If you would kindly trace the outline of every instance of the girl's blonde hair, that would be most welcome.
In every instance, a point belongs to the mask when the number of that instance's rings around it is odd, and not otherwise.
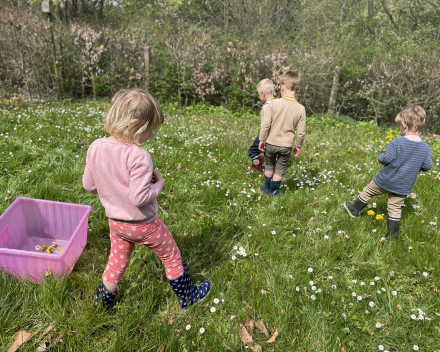
[[[155,98],[144,90],[139,88],[125,89],[121,90],[114,95],[104,120],[105,130],[117,139],[131,141],[140,144],[141,137],[146,131],[149,132],[150,136],[156,132],[164,121],[164,117],[161,109]]]
[[[397,116],[395,120],[397,124],[405,123],[407,126],[408,132],[422,132],[425,124],[426,112],[420,106],[416,105],[411,105],[404,108]]]

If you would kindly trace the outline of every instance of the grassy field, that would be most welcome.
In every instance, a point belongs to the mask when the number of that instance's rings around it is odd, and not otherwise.
[[[249,334],[266,351],[440,351],[439,245],[440,235],[438,225],[440,140],[430,141],[435,168],[419,176],[413,190],[418,197],[406,200],[400,238],[396,241],[385,241],[387,196],[376,197],[358,219],[349,218],[342,206],[342,202],[353,199],[381,168],[376,159],[390,140],[398,135],[398,128],[388,129],[333,116],[308,117],[307,138],[300,157],[291,159],[284,184],[285,196],[270,198],[258,191],[264,177],[259,174],[245,175],[244,170],[250,166],[246,150],[258,132],[259,116],[238,116],[221,109],[196,108],[192,110],[166,109],[166,122],[155,138],[143,145],[151,154],[155,166],[165,177],[166,185],[158,201],[161,208],[159,216],[169,228],[196,280],[210,279],[213,290],[204,302],[183,313],[166,279],[161,262],[147,249],[137,246],[126,274],[121,281],[117,307],[109,312],[93,307],[93,299],[109,254],[108,223],[98,198],[84,191],[81,181],[88,144],[104,135],[101,123],[106,106],[92,103],[88,105],[3,106],[0,110],[0,176],[0,214],[19,196],[92,205],[93,210],[89,218],[88,243],[70,275],[60,280],[48,277],[44,284],[16,281],[3,272],[0,276],[0,351],[7,351],[20,329],[38,333],[18,350],[33,351],[50,338],[63,340],[49,351],[245,351],[238,329],[247,322]],[[37,336],[51,324],[54,328],[39,342]],[[255,326],[262,320],[268,331],[268,336]],[[383,221],[367,214],[368,209],[384,216]],[[276,342],[266,342],[277,331]]]

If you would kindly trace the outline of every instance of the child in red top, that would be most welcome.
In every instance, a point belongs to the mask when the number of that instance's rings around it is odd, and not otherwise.
[[[164,117],[159,105],[153,97],[142,89],[127,89],[119,92],[114,96],[104,122],[106,131],[110,133],[111,137],[95,140],[89,147],[83,179],[83,186],[89,192],[98,195],[109,219],[111,249],[107,265],[102,276],[102,282],[98,289],[95,299],[95,306],[101,301],[107,309],[113,305],[118,284],[129,263],[130,257],[136,243],[143,244],[152,250],[165,265],[165,270],[169,283],[178,297],[183,310],[205,297],[210,290],[210,282],[202,281],[199,287],[192,284],[187,264],[182,263],[179,249],[168,229],[157,216],[158,205],[156,199],[160,194],[165,184],[163,177],[154,167],[149,153],[141,147],[163,123]]]

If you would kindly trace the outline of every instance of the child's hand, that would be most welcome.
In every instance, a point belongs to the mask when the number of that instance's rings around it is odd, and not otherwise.
[[[259,150],[261,151],[265,151],[266,147],[266,142],[264,141],[260,141],[259,144]]]
[[[294,157],[298,157],[300,154],[301,148],[299,147],[295,147],[293,151],[293,155]]]
[[[151,183],[154,184],[158,183],[159,184],[162,186],[162,189],[165,185],[165,181],[160,172],[155,169],[154,168]]]

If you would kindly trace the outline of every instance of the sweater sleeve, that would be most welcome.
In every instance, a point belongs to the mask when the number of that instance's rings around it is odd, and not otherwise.
[[[259,137],[260,141],[266,141],[269,134],[270,129],[272,121],[273,111],[273,104],[268,104],[267,107],[264,112],[264,119],[260,129],[260,133]]]
[[[428,152],[423,164],[422,163],[421,170],[421,171],[425,171],[423,172],[430,170],[433,166],[433,164],[431,156],[431,151],[429,147],[428,148]]]
[[[300,148],[301,148],[304,142],[306,131],[306,112],[305,108],[304,108],[299,121],[298,120],[297,129],[296,146]]]
[[[82,182],[83,180],[83,186],[86,191],[91,193],[94,194],[98,194],[97,189],[92,172],[91,170],[89,158],[89,153],[87,153],[86,160],[86,164],[84,172]]]
[[[143,151],[132,156],[128,161],[129,181],[129,201],[136,207],[141,207],[155,200],[160,194],[162,190],[162,186],[159,184],[151,184],[153,172],[153,164],[151,158],[147,152]]]
[[[397,155],[397,151],[395,139],[394,138],[387,146],[385,150],[385,153],[380,154],[378,158],[378,162],[382,165],[386,166],[392,162],[396,157]]]

